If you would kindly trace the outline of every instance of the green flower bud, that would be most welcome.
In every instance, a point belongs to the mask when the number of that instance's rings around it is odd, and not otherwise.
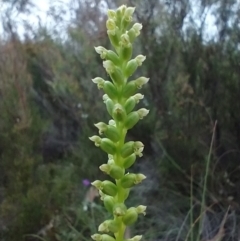
[[[132,225],[133,224],[137,221],[138,217],[138,214],[135,208],[131,207],[133,208],[129,208],[126,213],[123,217],[122,220],[126,226]]]
[[[123,84],[124,80],[124,77],[120,69],[114,65],[114,64],[111,60],[107,60],[103,62],[103,66],[106,70],[106,71],[110,76],[113,81],[116,85],[120,85]]]
[[[125,11],[122,21],[122,28],[125,30],[128,26],[132,20],[132,16],[135,9],[134,7],[128,7]]]
[[[124,83],[124,77],[121,70],[117,67],[116,67],[113,72],[109,74],[115,85],[120,86]]]
[[[111,196],[106,195],[103,199],[104,205],[106,209],[109,213],[112,213],[113,211],[113,207],[115,203],[115,201],[113,197]]]
[[[140,241],[142,239],[142,235],[137,235],[132,238],[124,240],[126,241]]]
[[[130,142],[126,142],[121,149],[121,151],[120,152],[122,157],[125,158],[133,154],[134,152],[137,156],[141,157],[142,156],[142,152],[144,148],[144,146],[142,142],[136,141],[138,142],[128,141]]]
[[[96,188],[100,190],[105,194],[112,196],[115,196],[117,193],[117,186],[113,183],[110,181],[106,180],[102,182],[102,181],[97,180],[93,182],[92,181],[92,185],[96,187]]]
[[[127,34],[123,34],[121,37],[121,39],[120,43],[122,48],[121,47],[121,51],[120,55],[121,59],[125,61],[129,61],[131,59],[132,55],[132,45],[129,39],[129,36]]]
[[[123,88],[122,91],[122,96],[126,98],[128,98],[135,94],[137,90],[137,86],[135,82],[136,81],[132,81],[128,82]]]
[[[121,150],[120,152],[122,157],[125,158],[129,156],[134,153],[134,142],[132,141],[128,141],[130,142],[126,142],[121,149]]]
[[[99,134],[102,135],[104,133],[106,136],[108,138],[114,142],[118,142],[120,139],[120,134],[118,130],[115,126],[111,125],[108,125],[102,122],[100,122],[94,125],[99,129]]]
[[[146,176],[142,174],[136,174],[130,173],[132,174],[127,174],[121,179],[121,183],[122,187],[126,188],[130,188],[140,183],[145,179],[146,179]]]
[[[131,59],[132,55],[132,46],[130,43],[129,47],[122,47],[120,55],[122,60],[127,61],[129,61]]]
[[[122,19],[127,8],[126,5],[123,5],[119,7],[116,11],[116,20],[117,18],[116,22],[118,26],[121,26]]]
[[[113,178],[115,179],[119,179],[123,177],[124,173],[124,169],[118,166],[114,163],[110,164],[104,164],[100,166],[100,170],[101,170],[109,175]]]
[[[123,163],[123,167],[126,169],[130,168],[135,162],[136,160],[136,155],[134,152],[133,154],[124,159]]]
[[[118,29],[116,27],[116,30],[108,30],[107,33],[111,43],[115,48],[119,47],[119,39],[117,35],[117,33],[116,35]]]
[[[98,230],[100,232],[110,232],[114,233],[118,231],[118,226],[119,228],[117,221],[111,220],[107,220],[105,221],[99,225]]]
[[[116,152],[116,147],[114,143],[115,142],[113,142],[107,138],[103,138],[101,141],[100,145],[101,149],[109,154],[110,154],[114,155]]]
[[[132,16],[135,10],[135,7],[127,7],[127,8],[124,13],[124,18],[125,20],[130,22],[131,20],[132,22]]]
[[[95,146],[99,147],[101,143],[102,139],[98,136],[95,135],[91,137],[88,138],[95,143]]]
[[[142,24],[138,23],[135,23],[133,26],[127,33],[129,37],[130,42],[133,43],[136,37],[140,35],[140,31],[142,28]]]
[[[146,58],[146,57],[142,55],[138,55],[138,56],[128,62],[126,67],[125,70],[125,75],[128,77],[132,75],[136,70],[139,66],[141,66],[143,62]]]
[[[125,71],[124,73],[126,77],[128,77],[132,75],[136,70],[138,67],[137,61],[134,59],[130,60],[127,64],[126,69],[125,67]]]
[[[120,139],[120,135],[119,131],[115,126],[109,125],[108,124],[106,131],[104,133],[106,136],[108,138],[114,142],[118,142]]]
[[[105,234],[101,234],[103,235],[99,234],[95,234],[91,236],[92,239],[96,241],[115,241],[115,240],[112,236]]]
[[[114,106],[114,102],[109,98],[104,101],[105,102],[108,113],[112,116]]]
[[[124,123],[124,125],[127,130],[133,128],[134,125],[137,124],[140,118],[139,119],[139,115],[137,111],[134,111],[127,115],[127,117]]]
[[[106,234],[102,234],[101,241],[116,241],[114,240],[116,239],[111,236]]]
[[[110,231],[110,232],[114,233],[118,232],[120,223],[118,221],[114,220],[109,220],[108,227]]]
[[[113,183],[110,181],[106,180],[102,182],[102,187],[103,187],[102,191],[106,194],[111,196],[115,196],[117,193],[117,186]]]
[[[120,64],[120,60],[118,56],[114,51],[105,49],[104,47],[100,46],[96,47],[95,46],[95,51],[99,54],[100,54],[101,59],[106,59],[112,61],[115,65],[119,65]]]
[[[115,121],[124,121],[124,120],[126,117],[126,113],[124,108],[119,104],[115,104],[114,108],[113,109],[112,116],[114,117]]]
[[[125,172],[124,169],[116,165],[111,165],[111,168],[109,174],[112,178],[117,179],[119,179],[123,177]]]
[[[117,217],[124,216],[127,210],[126,206],[122,203],[118,203],[117,205],[116,203],[113,209],[113,211],[114,215],[119,216]]]
[[[139,103],[139,100],[144,98],[144,95],[143,95],[139,93],[138,94],[134,94],[136,95],[129,97],[131,98],[128,98],[124,105],[124,107],[126,111],[127,114],[131,112],[134,108],[137,103]]]
[[[136,174],[131,173],[130,175],[129,173],[125,175],[121,180],[121,184],[123,188],[130,188],[134,186],[135,186],[135,184]]]
[[[126,5],[121,5],[116,11],[117,17],[118,17],[122,18],[127,8]]]
[[[149,80],[150,79],[145,77],[141,77],[137,79],[129,82],[123,87],[122,92],[123,97],[128,98],[135,94],[137,90],[137,89],[141,89],[143,85],[147,83]]]
[[[108,50],[107,53],[106,59],[110,60],[111,61],[116,65],[119,65],[120,64],[120,60],[118,55],[113,51],[112,50]]]
[[[97,78],[92,79],[93,83],[97,84],[98,89],[100,89],[104,87],[105,80],[99,77],[95,77]]]
[[[130,193],[130,189],[125,189],[124,192],[124,199],[125,201],[128,197]]]
[[[118,95],[118,92],[116,87],[113,83],[109,81],[105,81],[102,88],[103,88],[104,92],[112,99],[116,99]]]
[[[134,125],[138,123],[139,120],[144,118],[149,112],[150,111],[144,108],[142,108],[137,111],[132,112],[129,114],[127,116],[124,123],[126,129],[130,129],[133,128]],[[130,109],[130,106],[129,107]]]

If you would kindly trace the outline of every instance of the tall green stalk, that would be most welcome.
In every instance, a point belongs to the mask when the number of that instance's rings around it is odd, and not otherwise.
[[[108,154],[108,162],[100,166],[100,169],[111,177],[113,181],[106,180],[104,181],[97,180],[92,183],[99,191],[102,200],[107,211],[112,214],[112,219],[106,220],[98,226],[98,231],[103,234],[96,234],[92,235],[92,239],[99,241],[123,241],[126,227],[135,223],[139,214],[145,214],[146,206],[140,205],[136,207],[126,207],[125,202],[132,187],[142,182],[147,177],[140,173],[128,173],[125,171],[135,163],[137,156],[141,157],[144,146],[142,142],[138,141],[133,141],[125,142],[125,138],[128,130],[132,128],[141,119],[147,115],[149,111],[144,108],[134,111],[136,105],[144,96],[136,91],[150,80],[145,77],[140,77],[134,80],[128,80],[147,57],[139,55],[132,59],[132,45],[134,41],[140,34],[142,26],[139,22],[132,25],[132,16],[135,8],[123,5],[116,10],[108,10],[108,19],[106,23],[108,37],[115,51],[108,50],[101,46],[94,48],[103,60],[103,66],[110,77],[111,81],[105,80],[100,77],[93,78],[93,82],[104,91],[103,100],[106,105],[107,110],[112,119],[108,123],[100,122],[94,125],[99,129],[99,134],[106,136],[102,138],[96,135],[89,137],[95,144]],[[138,235],[127,241],[139,241],[142,236]]]
[[[202,233],[203,221],[203,215],[205,211],[206,203],[205,203],[207,188],[207,184],[208,180],[209,170],[211,158],[212,153],[213,149],[215,134],[217,122],[217,120],[214,125],[212,137],[209,151],[206,163],[205,175],[204,180],[202,196],[201,207],[200,213],[199,230],[197,238],[197,241],[200,241],[201,231]]]

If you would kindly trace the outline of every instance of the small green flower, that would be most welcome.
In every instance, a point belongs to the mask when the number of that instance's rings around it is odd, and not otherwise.
[[[139,103],[140,100],[144,98],[144,95],[143,95],[139,93],[135,94],[135,95],[128,98],[125,103],[124,107],[127,113],[130,113],[134,108],[137,103]]]
[[[140,31],[142,28],[142,24],[138,23],[135,23],[132,28],[132,29],[135,33],[135,37],[139,36],[140,35]]]
[[[95,143],[95,146],[99,147],[101,143],[101,138],[98,136],[95,135],[89,138],[89,139]]]
[[[144,76],[140,77],[134,80],[128,80],[147,58],[143,55],[139,55],[132,59],[132,50],[134,41],[140,34],[142,28],[142,24],[138,23],[131,24],[135,8],[123,5],[116,10],[107,10],[108,19],[106,23],[107,33],[114,50],[108,50],[101,46],[94,48],[103,60],[103,66],[111,80],[105,80],[100,77],[92,79],[99,89],[104,90],[103,101],[111,118],[108,123],[100,122],[95,124],[101,137],[95,135],[89,138],[98,147],[108,154],[108,162],[99,166],[100,170],[115,180],[114,182],[107,180],[103,181],[97,180],[92,183],[99,191],[100,196],[107,211],[112,215],[112,219],[106,220],[98,226],[98,232],[112,233],[113,236],[105,234],[95,234],[90,237],[97,241],[123,241],[126,226],[134,224],[137,220],[140,214],[145,215],[146,210],[146,206],[140,205],[136,207],[126,207],[125,202],[129,194],[132,187],[142,182],[147,177],[143,174],[139,173],[126,173],[126,169],[130,168],[135,162],[137,158],[143,155],[144,146],[142,142],[138,141],[133,141],[125,142],[127,131],[132,128],[149,113],[149,110],[142,108],[135,110],[136,105],[145,97],[137,91],[150,80]],[[124,241],[138,241],[142,238],[141,234]]]
[[[110,163],[112,164],[103,164],[99,167],[101,171],[102,171],[109,175],[113,178],[115,179],[119,179],[122,178],[125,172],[123,168],[119,166],[114,163]]]
[[[114,73],[115,69],[115,66],[112,61],[108,60],[107,60],[103,62],[103,66],[106,70],[108,74],[110,74]]]
[[[113,212],[113,208],[115,204],[115,201],[113,197],[107,195],[106,194],[103,198],[104,205],[108,212],[111,213]]]
[[[142,239],[142,235],[136,235],[138,236],[134,236],[134,237],[130,239],[126,239],[125,241],[140,241]]]
[[[127,9],[125,11],[124,15],[124,19],[128,19],[131,18],[135,10],[135,7],[127,7]]]
[[[135,59],[137,63],[138,67],[139,65],[140,67],[146,58],[146,56],[140,55],[138,55]]]
[[[129,37],[127,33],[126,33],[122,35],[121,34],[120,42],[122,47],[131,47],[131,43]]]
[[[116,26],[115,21],[111,18],[107,20],[106,24],[107,30],[114,31],[116,30]]]
[[[142,174],[138,174],[130,173],[131,174],[127,174],[121,179],[121,183],[122,187],[126,188],[130,188],[140,183],[145,179],[146,179],[146,176]]]
[[[108,10],[107,13],[109,19],[113,19],[114,22],[116,19],[116,12],[113,10]]]
[[[120,135],[119,131],[116,127],[112,125],[108,125],[102,122],[100,122],[94,125],[99,129],[99,133],[100,135],[105,134],[107,138],[108,138],[112,141],[114,142],[118,142],[120,139]]]
[[[100,232],[108,232],[106,233],[110,232],[114,233],[118,231],[118,222],[115,220],[107,220],[105,221],[99,225],[98,230]]]
[[[138,23],[135,23],[133,26],[127,33],[132,44],[136,38],[137,37],[140,35],[140,32],[142,28],[142,24]]]
[[[101,46],[97,46],[99,47],[95,47],[95,51],[99,54],[101,55],[99,56],[103,59],[105,59],[107,55],[107,51],[108,53],[107,49],[106,49],[103,47]]]
[[[142,65],[142,64],[146,58],[146,57],[142,55],[138,55],[138,56],[128,62],[126,67],[125,70],[125,74],[128,78],[129,77],[135,72],[138,67]]]
[[[99,235],[101,234],[95,234],[91,236],[93,240],[98,241],[115,241],[115,240],[112,236],[105,234]]]
[[[135,162],[136,160],[136,154],[134,153],[132,154],[123,160],[123,167],[126,169],[130,168]]]

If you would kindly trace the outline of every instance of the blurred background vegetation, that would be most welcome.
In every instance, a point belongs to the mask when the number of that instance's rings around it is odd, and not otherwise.
[[[49,27],[39,19],[39,24],[35,27],[27,17],[21,24],[23,30],[19,33],[18,29],[20,16],[34,14],[35,8],[34,0],[3,0],[1,4],[1,23],[3,30],[0,39],[0,241],[75,241],[90,240],[90,234],[95,232],[97,226],[107,214],[96,196],[83,181],[105,178],[98,168],[100,164],[106,162],[106,155],[92,145],[87,138],[97,132],[92,124],[109,119],[101,98],[102,94],[90,80],[96,76],[107,77],[100,60],[93,47],[100,45],[110,48],[105,29],[106,8],[115,8],[121,4],[136,6],[135,20],[143,24],[142,34],[135,46],[135,54],[141,53],[147,56],[147,60],[137,74],[151,78],[149,84],[143,89],[146,99],[141,105],[151,110],[149,116],[139,123],[129,134],[131,140],[141,140],[145,145],[144,155],[133,168],[133,171],[141,171],[149,177],[143,184],[133,190],[129,203],[133,205],[143,204],[148,206],[148,214],[131,229],[131,234],[145,233],[144,240],[168,241],[185,240],[191,227],[190,216],[195,221],[199,216],[207,158],[213,133],[214,137],[203,217],[203,226],[200,232],[202,241],[230,240],[236,241],[240,238],[240,2],[236,0],[104,0],[73,0],[59,5],[57,1],[52,1],[48,12],[52,23]],[[194,205],[190,211],[190,198]],[[214,133],[214,124],[218,122]],[[213,20],[209,20],[210,12]],[[67,22],[64,16],[69,16]]]

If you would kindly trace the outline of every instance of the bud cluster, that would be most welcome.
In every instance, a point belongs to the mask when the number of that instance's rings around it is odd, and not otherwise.
[[[150,112],[144,108],[134,110],[135,106],[145,97],[141,94],[137,92],[142,86],[147,83],[149,79],[145,77],[140,77],[134,80],[128,80],[142,63],[147,58],[141,54],[132,59],[132,46],[134,41],[142,29],[142,25],[138,23],[132,24],[132,16],[135,8],[123,5],[116,10],[108,10],[108,19],[106,23],[107,31],[108,36],[115,51],[108,50],[101,46],[94,48],[103,60],[103,66],[110,77],[111,81],[105,80],[99,77],[94,78],[92,81],[96,84],[98,88],[104,90],[103,101],[111,118],[108,124],[103,122],[95,124],[99,132],[99,136],[95,135],[89,138],[98,147],[108,154],[108,163],[100,165],[100,170],[110,176],[114,181],[107,180],[103,181],[97,180],[92,183],[99,191],[102,200],[107,211],[112,214],[112,219],[104,221],[99,227],[98,231],[103,234],[96,234],[92,235],[92,239],[98,241],[123,241],[126,227],[135,223],[138,218],[139,214],[145,215],[146,206],[131,207],[127,208],[125,202],[129,194],[130,189],[144,180],[146,176],[140,173],[128,173],[125,171],[135,163],[137,156],[141,158],[144,147],[143,143],[139,141],[133,141],[125,142],[125,138],[128,130],[132,128]],[[139,235],[128,240],[138,241],[143,237]]]

